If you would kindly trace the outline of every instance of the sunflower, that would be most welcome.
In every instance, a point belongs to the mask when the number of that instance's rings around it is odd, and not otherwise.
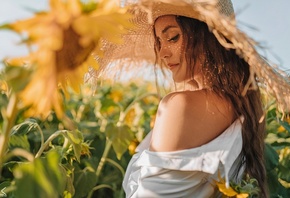
[[[88,71],[88,67],[93,67],[98,70],[97,62],[93,59],[96,55],[101,56],[101,39],[108,40],[117,43],[122,41],[120,35],[126,32],[126,30],[133,25],[129,21],[131,16],[126,13],[126,8],[119,7],[116,1],[112,0],[90,1],[85,3],[80,0],[50,0],[49,4],[50,9],[48,11],[35,13],[33,17],[28,19],[17,21],[14,23],[6,25],[9,29],[21,34],[28,36],[23,42],[31,47],[32,51],[28,56],[14,59],[23,61],[17,64],[22,66],[24,62],[35,71],[30,82],[19,95],[21,100],[25,106],[29,106],[28,116],[35,115],[46,117],[52,108],[60,119],[63,115],[62,102],[62,97],[59,90],[62,87],[65,91],[69,86],[78,92],[80,84],[83,82],[84,73]],[[10,61],[15,63],[13,59]]]

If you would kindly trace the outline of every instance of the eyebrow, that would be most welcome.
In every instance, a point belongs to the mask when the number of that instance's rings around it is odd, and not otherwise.
[[[162,31],[163,34],[167,32],[168,30],[168,29],[172,28],[176,28],[178,27],[173,25],[169,25],[165,27]]]

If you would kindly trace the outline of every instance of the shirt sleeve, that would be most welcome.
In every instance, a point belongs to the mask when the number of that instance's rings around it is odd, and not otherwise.
[[[146,198],[155,197],[173,198],[182,197],[209,197],[214,193],[215,187],[214,183],[209,182],[208,179],[213,177],[219,170],[225,178],[228,185],[229,181],[229,173],[235,161],[238,157],[242,148],[241,124],[237,123],[235,125],[230,127],[218,137],[212,141],[200,147],[185,150],[169,152],[153,152],[146,149],[134,155],[129,163],[123,183],[123,186],[126,193],[126,197],[142,197]]]

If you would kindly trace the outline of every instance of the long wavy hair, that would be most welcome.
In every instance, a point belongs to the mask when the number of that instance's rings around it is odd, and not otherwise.
[[[203,80],[206,87],[208,87],[218,95],[229,100],[234,108],[234,113],[236,118],[243,116],[244,120],[242,126],[242,131],[243,145],[240,160],[241,160],[240,165],[236,171],[236,176],[244,166],[245,168],[245,173],[257,179],[261,190],[260,195],[262,197],[268,197],[267,193],[266,176],[264,161],[264,148],[265,126],[265,122],[262,118],[264,114],[261,97],[259,89],[254,90],[252,89],[247,90],[246,94],[243,94],[244,89],[250,75],[249,64],[242,58],[237,55],[234,49],[225,49],[218,41],[214,35],[209,29],[206,23],[200,21],[195,19],[181,16],[176,16],[176,20],[180,27],[183,33],[183,45],[185,53],[185,57],[188,67],[188,72],[190,72],[191,76],[194,76],[194,71],[195,63],[198,62],[202,65],[201,71],[203,75]],[[155,50],[156,56],[159,48],[158,44],[158,40],[155,41]]]

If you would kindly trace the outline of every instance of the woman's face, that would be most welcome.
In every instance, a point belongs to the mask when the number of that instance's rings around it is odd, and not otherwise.
[[[175,82],[181,82],[190,78],[190,76],[187,71],[187,67],[185,59],[185,54],[183,48],[183,37],[182,32],[176,20],[175,16],[171,15],[163,16],[158,18],[155,22],[155,34],[159,43],[160,48],[159,49],[159,55],[161,59],[170,70],[171,70],[173,78]]]

